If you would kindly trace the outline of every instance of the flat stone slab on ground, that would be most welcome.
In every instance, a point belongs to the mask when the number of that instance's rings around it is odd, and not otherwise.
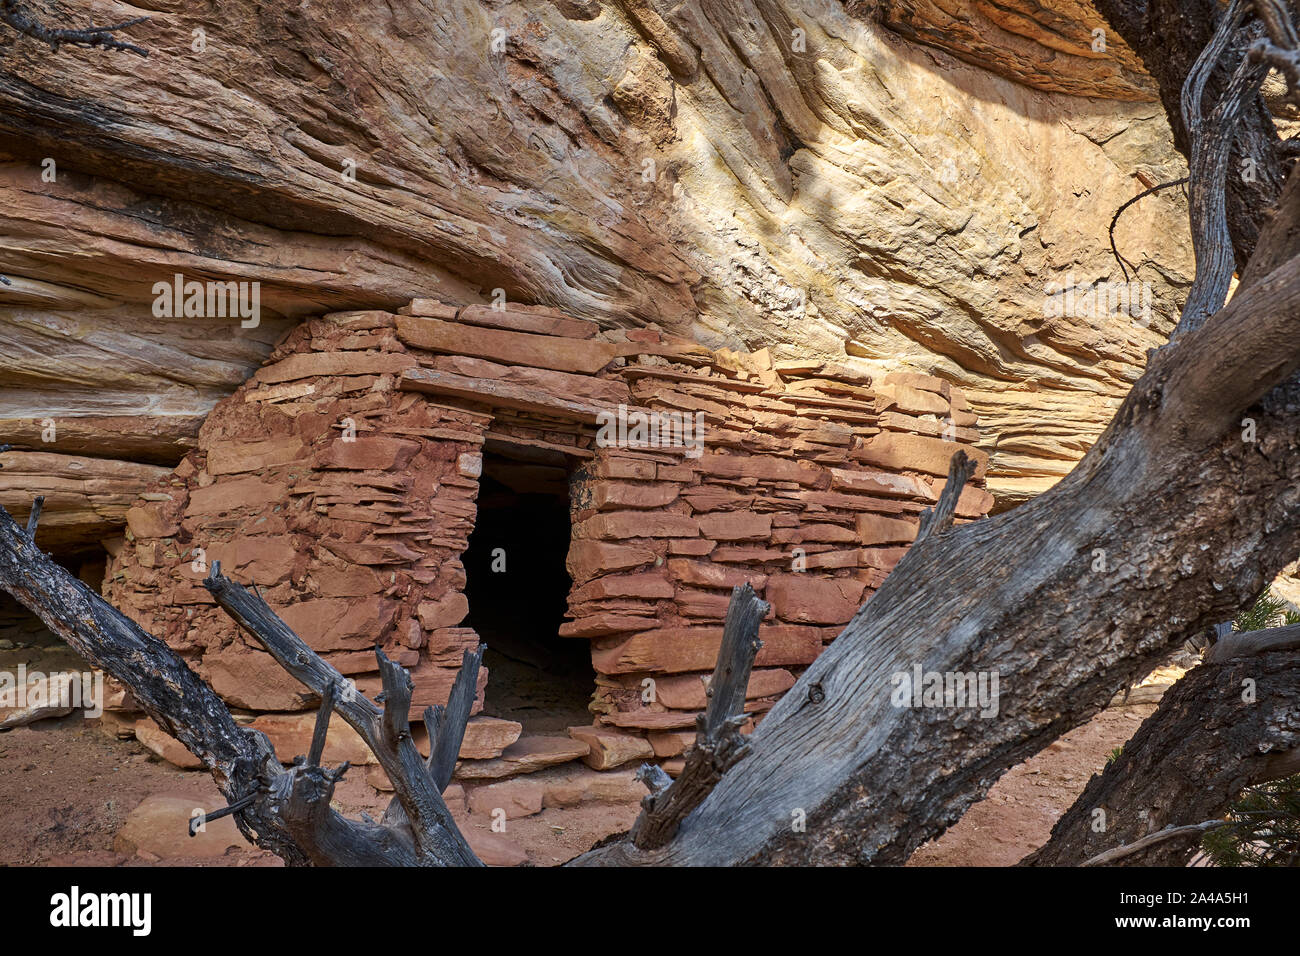
[[[458,779],[491,779],[511,776],[578,759],[588,754],[588,744],[566,737],[537,737],[523,737],[505,749],[500,757],[481,761],[459,761],[454,776]]]
[[[230,816],[207,822],[204,828],[193,837],[188,836],[188,824],[195,809],[207,809],[198,797],[175,794],[158,794],[146,798],[129,814],[114,840],[114,848],[121,853],[144,851],[162,859],[189,857],[222,857],[231,847],[250,848]]]

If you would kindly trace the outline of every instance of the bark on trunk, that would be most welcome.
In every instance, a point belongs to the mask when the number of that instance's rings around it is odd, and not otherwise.
[[[1231,637],[1166,693],[1157,711],[1142,726],[1104,773],[1094,776],[1079,799],[1057,823],[1047,844],[1023,860],[1021,865],[1075,865],[1170,827],[1181,827],[1220,817],[1244,788],[1296,772],[1300,746],[1300,626]],[[1114,861],[1117,865],[1185,865],[1199,846],[1199,833],[1189,832],[1186,836],[1163,841]]]

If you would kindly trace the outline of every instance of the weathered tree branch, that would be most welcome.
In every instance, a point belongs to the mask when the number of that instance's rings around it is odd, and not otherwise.
[[[1139,55],[1151,76],[1156,80],[1177,148],[1193,163],[1192,139],[1183,118],[1184,86],[1196,62],[1204,53],[1226,12],[1221,0],[1094,0],[1097,9]],[[1229,168],[1237,168],[1245,158],[1254,161],[1257,175],[1252,178],[1227,176],[1226,214],[1237,270],[1244,269],[1255,253],[1260,234],[1278,200],[1291,163],[1262,96],[1249,97],[1231,152]],[[1219,103],[1231,72],[1219,69],[1206,76],[1204,91],[1211,102]]]
[[[105,602],[78,579],[42,553],[5,510],[0,507],[0,586],[43,620],[45,624],[90,663],[101,668],[127,685],[145,712],[200,759],[230,802],[263,787],[279,773],[272,749],[263,735],[239,728],[220,699],[171,650]],[[268,807],[253,807],[235,818],[247,837],[255,831],[257,842],[292,864],[308,862],[306,854]]]
[[[411,694],[410,675],[376,647],[385,705],[382,711],[313,651],[256,595],[220,574],[220,562],[213,562],[204,585],[217,603],[254,637],[284,669],[323,699],[333,686],[346,686],[350,689],[340,695],[336,705],[339,715],[363,738],[392,782],[401,814],[384,817],[391,831],[409,834],[416,862],[423,865],[479,865],[479,861],[461,835],[411,735],[408,717]],[[454,734],[463,732],[463,722],[460,728],[439,728]],[[469,678],[471,685],[478,675],[476,666]],[[437,749],[437,739],[430,739],[431,752]],[[467,677],[463,671],[457,682]]]
[[[143,47],[115,38],[114,33],[150,20],[148,16],[138,17],[107,26],[66,29],[48,27],[38,20],[21,0],[0,0],[0,20],[22,34],[49,45],[52,51],[57,52],[62,45],[93,47],[131,52],[141,56],[148,57],[148,51]]]
[[[216,598],[295,675],[323,697],[309,754],[284,770],[264,734],[236,724],[222,700],[174,653],[37,549],[30,535],[0,507],[0,587],[17,598],[89,662],[123,682],[150,717],[203,761],[229,803],[208,818],[232,813],[243,835],[293,865],[478,865],[451,818],[410,737],[408,721],[409,675],[376,651],[386,687],[396,704],[381,712],[320,658],[256,597],[222,576],[216,562],[206,583]],[[333,770],[319,766],[330,714],[335,705],[372,748],[394,783],[405,813],[393,826],[345,819],[330,807],[332,792],[348,765]],[[477,657],[471,675],[458,675],[457,684],[476,684]],[[458,703],[457,716],[467,709]]]
[[[1138,268],[1135,264],[1125,259],[1118,250],[1115,237],[1115,231],[1119,220],[1124,212],[1141,200],[1159,191],[1188,183],[1190,177],[1184,177],[1171,181],[1157,184],[1146,189],[1121,205],[1113,216],[1108,229],[1108,236],[1112,253],[1123,274],[1125,281],[1130,281],[1129,269],[1132,268],[1135,276]]]
[[[1262,21],[1269,39],[1257,41],[1251,48],[1250,55],[1253,59],[1266,63],[1281,72],[1287,82],[1288,90],[1293,102],[1300,106],[1300,37],[1291,18],[1291,14],[1284,0],[1253,0],[1256,14]]]
[[[1233,0],[1213,39],[1184,84],[1183,118],[1191,138],[1190,215],[1197,272],[1173,339],[1199,327],[1225,304],[1235,269],[1231,231],[1228,227],[1226,181],[1228,165],[1241,117],[1248,101],[1257,94],[1269,68],[1242,52],[1227,88],[1207,120],[1200,114],[1204,87],[1245,17],[1246,0]],[[1262,34],[1262,26],[1255,24],[1251,27]],[[1247,162],[1259,164],[1248,156]]]
[[[705,713],[697,716],[697,739],[686,755],[682,773],[671,784],[661,769],[644,766],[639,775],[651,791],[642,801],[643,809],[631,831],[631,843],[639,850],[651,850],[669,843],[682,820],[706,798],[724,774],[749,752],[740,728],[747,719],[744,709],[746,691],[755,657],[763,644],[758,638],[759,625],[771,606],[757,597],[749,583],[733,588],[716,666],[707,689],[708,703]]]
[[[37,495],[34,499],[33,504],[26,523],[25,531],[29,538],[34,540],[37,529],[40,516],[45,500],[44,495]]]
[[[430,749],[427,765],[428,772],[439,791],[445,790],[451,780],[473,705],[477,695],[477,680],[485,647],[481,645],[473,650],[464,650],[461,669],[453,685],[446,708],[435,706],[426,709],[424,717]]]
[[[926,508],[921,512],[918,532],[915,543],[919,543],[932,535],[942,534],[952,527],[959,499],[966,485],[973,476],[976,468],[975,462],[963,451],[958,451],[952,457],[947,481],[934,508]]]
[[[1208,820],[1200,823],[1168,828],[1141,838],[1133,843],[1105,851],[1081,863],[1081,867],[1090,867],[1111,865],[1166,841],[1194,836],[1199,839],[1208,831],[1227,825],[1225,820]]]

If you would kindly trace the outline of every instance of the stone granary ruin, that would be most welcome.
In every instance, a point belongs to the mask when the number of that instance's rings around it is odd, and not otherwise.
[[[378,692],[374,644],[412,671],[414,719],[426,705],[444,703],[464,651],[482,641],[489,647],[457,777],[468,781],[502,777],[580,759],[598,771],[656,759],[672,774],[693,736],[732,587],[747,580],[771,605],[745,706],[757,721],[880,585],[916,534],[919,512],[936,501],[958,446],[977,460],[976,479],[961,496],[959,519],[977,519],[991,508],[974,414],[960,392],[937,378],[903,371],[879,376],[821,360],[773,362],[767,352],[714,351],[653,329],[603,331],[595,324],[532,306],[451,306],[419,298],[398,312],[344,312],[311,319],[289,332],[257,372],[208,416],[194,450],[129,508],[125,536],[113,542],[103,588],[109,600],[174,648],[246,720],[269,735],[286,763],[307,748],[317,702],[216,607],[200,582],[213,560],[239,581],[254,584],[288,624],[365,694]],[[363,763],[374,758],[336,717],[326,757]],[[135,728],[143,743],[183,764],[190,755],[143,718]],[[130,725],[131,697],[119,693],[111,719]]]

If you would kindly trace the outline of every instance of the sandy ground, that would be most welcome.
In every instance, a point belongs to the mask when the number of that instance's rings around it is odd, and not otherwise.
[[[197,856],[186,835],[185,817],[168,818],[159,824],[153,851],[141,849],[118,836],[129,814],[150,796],[178,797],[178,805],[217,809],[226,803],[206,772],[178,770],[132,739],[118,739],[109,727],[76,712],[0,733],[0,865],[193,865],[214,866],[282,865],[276,857],[246,844]],[[920,848],[908,863],[913,866],[1010,866],[1046,840],[1056,819],[1075,800],[1093,774],[1102,770],[1111,751],[1129,739],[1154,704],[1109,709],[1012,770],[944,836]],[[576,808],[549,808],[532,816],[507,821],[505,833],[490,837],[514,852],[525,851],[529,865],[554,866],[580,853],[605,836],[628,829],[639,808],[631,801],[619,803],[587,802]],[[15,671],[19,663],[47,672],[83,669],[80,660],[51,635],[43,639],[23,634],[24,640],[0,648],[0,670]],[[390,797],[366,783],[364,768],[354,768],[336,791],[335,808],[350,816],[380,816]],[[490,820],[452,806],[470,841],[490,833]]]
[[[175,822],[175,853],[162,858],[148,852],[121,852],[114,840],[128,813],[151,794],[185,795],[197,806],[217,808],[225,803],[206,772],[176,770],[133,740],[115,740],[93,724],[74,715],[0,733],[0,865],[279,865],[279,860],[255,848],[230,849],[221,857],[186,857],[183,820]],[[1074,801],[1093,773],[1101,771],[1111,750],[1125,742],[1153,709],[1153,705],[1108,710],[1002,777],[993,790],[941,838],[920,848],[908,864],[915,866],[1010,866],[1046,840],[1056,819]],[[537,815],[508,821],[505,838],[525,850],[533,866],[557,865],[580,853],[603,836],[626,829],[636,817],[636,806],[627,804],[586,804],[574,809],[549,808]],[[354,817],[365,811],[378,818],[387,802],[359,773],[346,777],[336,796],[336,809]],[[464,813],[455,814],[463,828],[489,832],[489,821]]]
[[[1112,750],[1123,745],[1155,708],[1154,704],[1108,709],[1047,747],[1033,758],[1011,769],[995,784],[985,799],[972,806],[959,822],[938,839],[920,847],[909,860],[908,866],[1010,866],[1047,841],[1053,825],[1084,789],[1092,775],[1102,771]]]

